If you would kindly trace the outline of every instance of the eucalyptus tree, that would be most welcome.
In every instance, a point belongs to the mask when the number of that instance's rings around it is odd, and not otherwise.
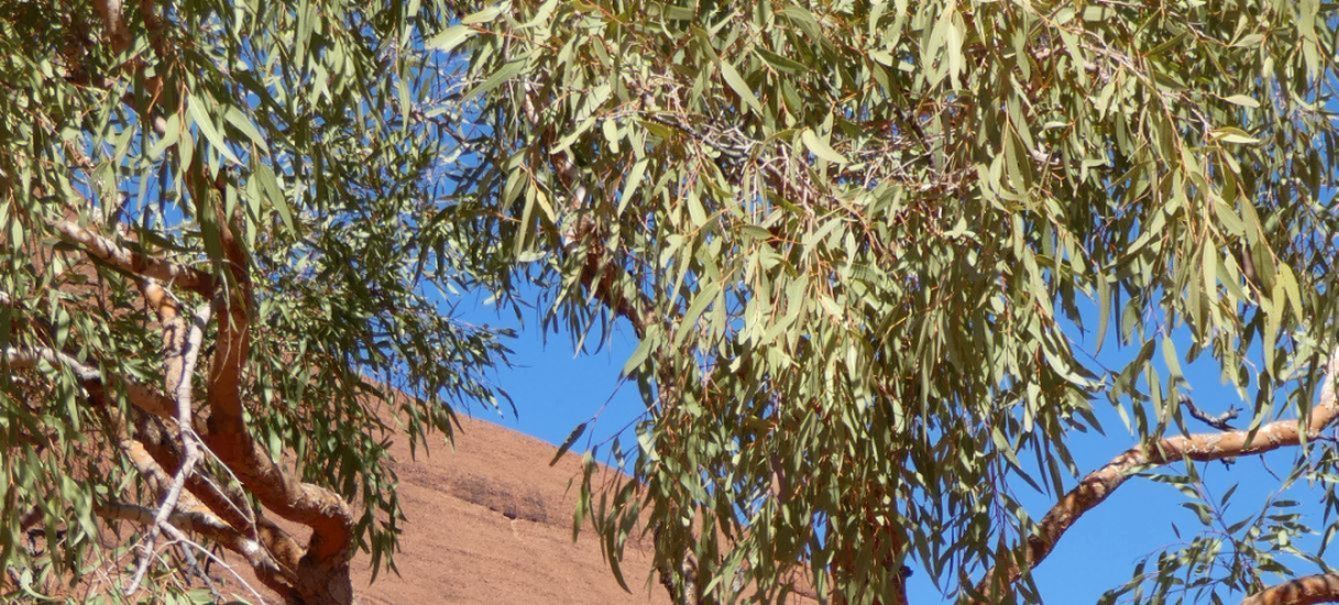
[[[1335,173],[1335,4],[1316,0],[1189,2],[905,1],[515,0],[456,3],[462,19],[428,40],[429,46],[468,61],[472,164],[462,177],[482,209],[498,213],[489,227],[523,266],[519,274],[553,284],[550,321],[586,331],[628,325],[639,343],[624,369],[646,399],[629,481],[611,486],[587,481],[577,515],[592,518],[615,573],[629,535],[651,535],[662,582],[679,601],[772,600],[796,589],[850,603],[904,603],[907,572],[928,574],[945,592],[968,602],[1040,599],[1030,578],[1068,528],[1130,478],[1172,466],[1162,477],[1194,493],[1196,464],[1292,447],[1297,465],[1280,479],[1281,490],[1304,478],[1335,508],[1336,454],[1328,437],[1339,408],[1324,372],[1335,338],[1337,216],[1330,199]],[[1253,597],[1271,603],[1338,597],[1336,575],[1294,541],[1308,530],[1296,512],[1269,506],[1260,516],[1194,536],[1137,570],[1126,590],[1137,599]],[[1084,477],[1069,450],[1075,435],[1098,428],[1096,410],[1113,405],[1127,420],[1126,453]],[[1210,357],[1252,411],[1247,418],[1218,417],[1230,402],[1188,401],[1182,362]],[[1108,370],[1075,345],[1079,329],[1116,333],[1134,360]],[[1013,495],[1028,485],[1058,498],[1050,511],[1027,511]],[[1283,560],[1298,555],[1323,575],[1295,577]],[[1209,521],[1217,504],[1189,501]]]
[[[251,601],[277,596],[290,603],[350,603],[349,561],[355,551],[369,551],[375,570],[390,567],[403,520],[388,452],[390,433],[404,430],[418,446],[434,431],[451,434],[451,404],[498,401],[486,379],[489,366],[506,358],[496,334],[441,313],[439,305],[487,265],[454,243],[470,235],[449,221],[451,185],[439,175],[456,145],[441,126],[461,117],[449,109],[453,81],[442,56],[424,53],[422,35],[446,29],[451,13],[441,2],[190,0],[157,2],[11,0],[0,4],[0,434],[0,599],[220,600],[227,586]],[[219,584],[220,563],[264,585],[249,593],[237,581]],[[433,231],[418,228],[436,215]]]

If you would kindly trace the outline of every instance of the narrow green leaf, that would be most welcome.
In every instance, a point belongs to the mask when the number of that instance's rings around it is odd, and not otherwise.
[[[297,231],[291,209],[278,183],[277,176],[269,165],[259,162],[253,162],[252,176],[258,179],[266,197],[278,213],[287,231],[293,236],[297,237]]]
[[[557,464],[562,457],[584,433],[588,427],[589,421],[586,421],[579,424],[573,429],[560,445],[555,454],[550,461],[549,466],[553,466]]]
[[[1291,267],[1283,263],[1277,264],[1277,274],[1276,272],[1277,283],[1282,287],[1297,321],[1304,321],[1306,317],[1304,314],[1302,305],[1303,301],[1301,296],[1299,287]]]
[[[499,69],[477,86],[464,95],[465,98],[472,98],[490,91],[496,88],[510,79],[526,70],[526,62],[518,60],[508,63]]]
[[[732,65],[726,61],[722,60],[719,64],[722,77],[734,92],[757,114],[762,114],[763,110],[759,100],[750,89],[746,81]]]
[[[447,28],[425,41],[425,47],[429,49],[445,52],[451,51],[477,33],[476,30],[465,25],[456,25]]]
[[[235,107],[230,106],[225,113],[225,120],[252,141],[252,143],[267,153],[269,152],[268,144],[264,137],[259,130],[241,110]]]
[[[848,159],[834,149],[826,142],[819,137],[811,129],[805,129],[801,135],[801,139],[810,152],[823,159],[838,164],[845,164],[850,163]]]
[[[218,130],[203,105],[203,101],[195,95],[191,95],[188,100],[188,112],[193,122],[215,150],[233,163],[239,165],[243,163],[236,157],[228,147],[226,139]]]
[[[648,160],[644,158],[635,163],[629,172],[626,178],[624,186],[620,194],[619,205],[616,213],[621,215],[628,204],[635,195],[638,187],[643,179],[648,164]]]
[[[461,23],[467,25],[478,24],[490,22],[497,18],[504,10],[506,4],[500,4],[495,6],[489,7],[468,15],[461,19]]]
[[[1239,95],[1231,95],[1223,98],[1223,100],[1233,104],[1254,109],[1259,107],[1260,103],[1250,96],[1238,94]]]

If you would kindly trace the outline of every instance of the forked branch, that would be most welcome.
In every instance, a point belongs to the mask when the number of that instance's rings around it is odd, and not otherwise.
[[[293,590],[281,579],[282,571],[259,544],[251,540],[227,524],[207,513],[196,510],[178,510],[171,513],[166,522],[161,524],[165,531],[170,533],[172,528],[201,535],[243,557],[253,569],[263,584],[287,598]],[[114,503],[97,507],[96,512],[104,518],[124,520],[142,525],[160,524],[153,509],[132,504]]]
[[[216,210],[229,278],[228,287],[213,298],[212,304],[218,327],[217,346],[212,356],[206,381],[209,416],[205,444],[235,475],[239,481],[265,507],[281,517],[311,527],[312,533],[302,564],[322,569],[345,566],[351,556],[354,516],[347,502],[335,492],[318,485],[303,482],[279,466],[251,436],[245,422],[242,389],[243,372],[250,353],[250,323],[254,297],[248,269],[247,256],[225,216]]]

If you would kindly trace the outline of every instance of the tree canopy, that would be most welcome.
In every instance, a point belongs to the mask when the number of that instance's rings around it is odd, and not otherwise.
[[[1166,464],[1223,459],[1297,445],[1296,468],[1283,482],[1313,480],[1330,510],[1336,501],[1333,448],[1316,445],[1336,418],[1333,391],[1322,384],[1328,354],[1335,346],[1335,137],[1336,19],[1334,3],[1231,0],[1221,2],[801,1],[515,0],[507,3],[457,2],[463,18],[427,42],[467,62],[472,139],[460,182],[495,219],[490,228],[527,277],[554,284],[550,320],[579,332],[628,324],[640,342],[625,371],[641,388],[648,412],[637,433],[633,479],[611,488],[587,481],[579,514],[592,516],[614,568],[630,534],[651,534],[662,579],[680,601],[770,600],[800,588],[854,603],[903,603],[906,572],[927,573],[948,593],[964,600],[1036,600],[1028,575],[1075,520],[1137,472]],[[1275,525],[1233,528],[1163,558],[1126,588],[1155,601],[1182,590],[1206,600],[1264,591],[1301,526],[1285,514]],[[1082,479],[1068,447],[1074,435],[1097,427],[1097,406],[1116,406],[1132,435],[1130,451]],[[1187,402],[1182,362],[1211,357],[1251,411],[1237,431],[1212,415],[1231,402]],[[1074,344],[1076,330],[1112,331],[1137,354],[1125,367],[1106,368]],[[1047,491],[1059,500],[1048,514],[1029,513],[1011,494],[1021,484]],[[1192,416],[1210,419],[1214,430],[1201,434]],[[1227,574],[1208,573],[1230,555]]]
[[[387,449],[392,432],[404,431],[419,444],[430,431],[450,433],[452,404],[499,401],[484,373],[506,355],[494,333],[453,319],[442,305],[478,274],[496,273],[485,258],[465,255],[466,224],[431,218],[450,209],[452,189],[438,174],[457,146],[441,125],[455,122],[444,56],[425,53],[421,35],[446,29],[453,13],[442,2],[60,1],[17,0],[0,5],[0,316],[0,599],[33,599],[53,590],[56,597],[164,602],[210,595],[198,579],[216,544],[230,550],[271,592],[292,603],[349,603],[348,562],[355,550],[370,551],[374,567],[391,566],[402,519]]]
[[[495,333],[452,318],[453,294],[480,286],[507,303],[539,291],[548,322],[582,338],[626,325],[639,342],[624,370],[647,404],[635,441],[611,452],[633,474],[611,484],[595,480],[592,451],[574,523],[592,522],[615,573],[629,538],[650,536],[661,581],[678,602],[772,601],[797,590],[842,603],[905,603],[907,573],[927,574],[950,597],[969,602],[1039,600],[1029,576],[1076,521],[1134,476],[1169,465],[1183,470],[1153,476],[1184,488],[1207,529],[1135,570],[1109,597],[1292,603],[1339,596],[1339,576],[1294,539],[1318,531],[1322,551],[1335,531],[1339,466],[1331,432],[1338,420],[1334,252],[1336,5],[1318,0],[1165,1],[788,0],[742,3],[690,0],[476,1],[16,0],[0,4],[0,556],[6,597],[206,598],[192,578],[215,544],[232,551],[266,587],[292,603],[349,603],[349,557],[363,548],[378,567],[391,564],[401,519],[385,445],[392,431],[450,433],[452,406],[500,400],[486,373],[507,354]],[[1280,503],[1237,525],[1211,530],[1216,505],[1196,495],[1196,463],[1294,449],[1279,489],[1308,481],[1324,503],[1326,526],[1309,527]],[[1108,405],[1124,418],[1129,450],[1097,469],[1078,468],[1070,447]],[[1228,403],[1189,400],[1183,363],[1211,359],[1251,412],[1233,424]],[[1129,364],[1108,369],[1077,343],[1089,331],[1135,352]],[[1014,495],[1020,487],[1050,494],[1054,507],[1029,512]],[[1317,575],[1294,575],[1283,556],[1311,561]]]

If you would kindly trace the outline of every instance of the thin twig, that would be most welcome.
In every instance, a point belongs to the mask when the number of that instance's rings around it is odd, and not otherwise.
[[[188,570],[188,576],[193,575],[199,578],[206,586],[209,590],[213,598],[214,602],[222,602],[222,596],[212,578],[209,577],[205,570],[200,564],[192,550],[188,548],[179,549],[181,557],[185,559]]]
[[[1212,416],[1198,407],[1190,397],[1184,393],[1180,393],[1180,402],[1187,410],[1192,417],[1214,428],[1225,431],[1234,429],[1229,423],[1238,418],[1242,410],[1234,404],[1229,407],[1227,411],[1216,416]]]
[[[198,438],[193,429],[192,380],[203,337],[203,329],[211,317],[209,304],[200,306],[188,321],[176,315],[176,302],[164,297],[166,293],[151,279],[144,286],[145,296],[152,302],[162,300],[157,309],[164,324],[164,342],[168,349],[167,354],[166,389],[175,402],[176,414],[183,450],[182,462],[165,494],[146,536],[140,558],[130,584],[123,591],[128,596],[136,592],[149,567],[158,533],[168,524],[168,519],[175,510],[183,488],[199,460]]]
[[[174,526],[170,524],[165,524],[164,531],[175,542],[200,550],[210,561],[218,564],[235,578],[238,583],[255,597],[257,603],[264,604],[269,603],[266,599],[229,564],[221,559],[215,554],[200,544],[192,540]]]

